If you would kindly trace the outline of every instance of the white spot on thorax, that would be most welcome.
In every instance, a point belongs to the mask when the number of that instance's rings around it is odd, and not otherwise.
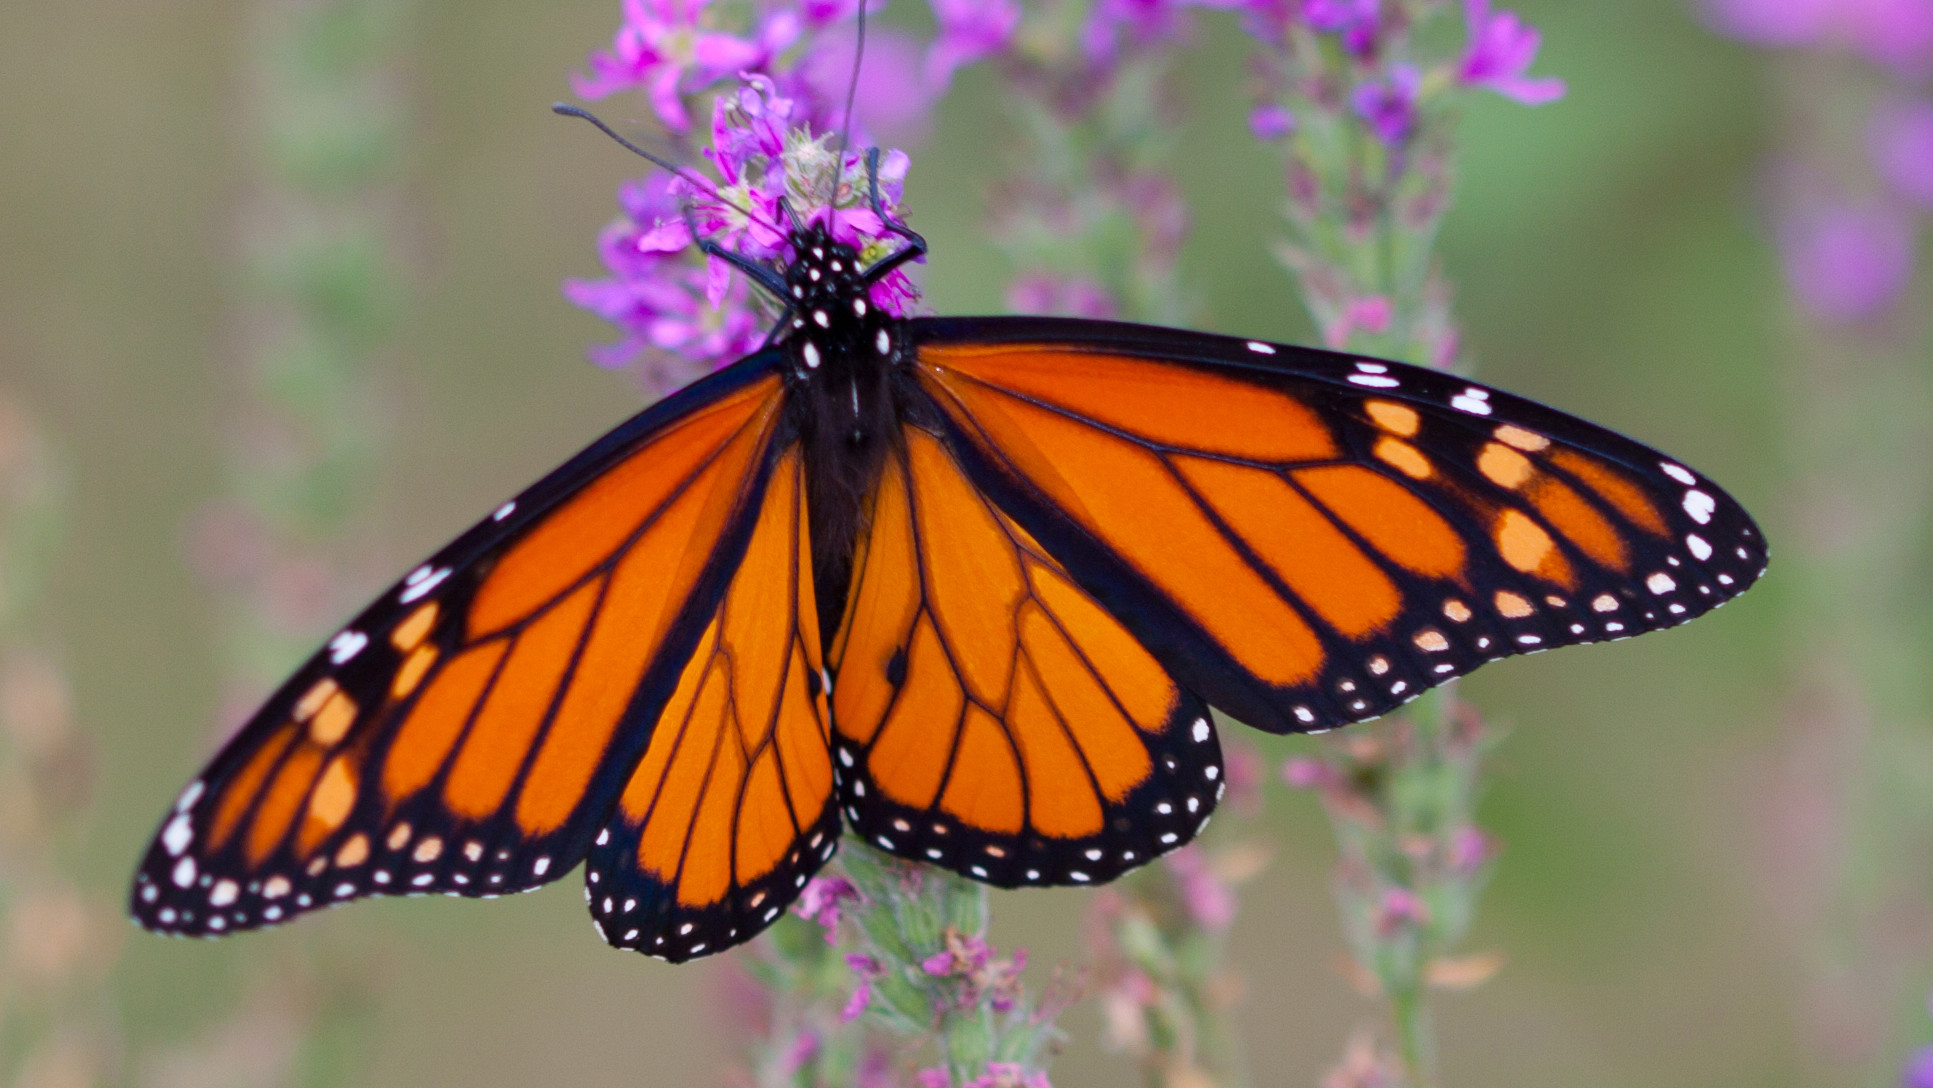
[[[814,322],[823,328],[829,328],[829,316],[823,309],[813,311],[812,316]]]
[[[803,346],[802,355],[807,367],[811,369],[817,369],[821,364],[821,356],[815,344],[808,340]]]
[[[876,339],[876,346],[878,353],[884,355],[889,353],[891,347],[889,334],[883,327],[877,332]]]
[[[855,298],[853,302],[853,309],[856,315],[862,317],[867,313],[867,302],[862,298]]]

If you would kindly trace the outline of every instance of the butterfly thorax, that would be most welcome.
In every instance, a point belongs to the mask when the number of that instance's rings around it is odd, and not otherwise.
[[[866,500],[898,435],[894,374],[901,358],[902,326],[897,318],[873,305],[857,252],[816,225],[792,234],[794,257],[783,272],[788,312],[774,342],[784,354],[792,394],[790,414],[804,446],[815,570],[822,608],[833,608],[842,595]]]

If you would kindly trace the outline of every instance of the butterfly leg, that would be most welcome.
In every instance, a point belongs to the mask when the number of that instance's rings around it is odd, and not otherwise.
[[[907,246],[881,259],[865,271],[865,282],[869,285],[875,283],[903,263],[923,256],[927,251],[927,243],[922,236],[888,214],[880,200],[878,182],[879,148],[869,148],[866,159],[870,205],[888,231],[903,238],[908,242]]]

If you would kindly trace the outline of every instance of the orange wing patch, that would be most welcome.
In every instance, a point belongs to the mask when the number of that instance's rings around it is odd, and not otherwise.
[[[1755,574],[1715,571],[1689,592],[1670,568],[1713,559],[1718,549],[1696,530],[1721,510],[1750,537],[1749,521],[1686,470],[1610,433],[1432,371],[1273,345],[1162,333],[1145,350],[1175,350],[1178,358],[1138,357],[1054,340],[1083,336],[1076,327],[1040,321],[1040,342],[959,343],[942,327],[921,340],[919,376],[979,484],[996,493],[1084,588],[1109,603],[1188,685],[1238,717],[1276,732],[1320,728],[1379,715],[1428,687],[1502,655],[1666,626],[1712,604]],[[1748,563],[1759,547],[1754,537],[1733,558]],[[1628,466],[1647,457],[1656,468],[1644,475]],[[1478,613],[1470,601],[1506,602]],[[1673,528],[1676,501],[1689,522]],[[1657,599],[1687,591],[1703,600]]]
[[[1203,705],[1183,688],[1023,530],[972,486],[939,438],[908,427],[903,458],[892,459],[872,499],[869,529],[855,563],[844,621],[833,643],[835,747],[844,774],[843,801],[855,830],[883,849],[1003,885],[1100,881],[1192,838],[1220,791],[1219,749]]]
[[[207,934],[279,922],[307,909],[372,894],[436,891],[485,896],[541,884],[572,868],[645,745],[655,706],[669,696],[681,655],[703,632],[687,615],[701,587],[718,584],[751,517],[749,498],[761,486],[780,401],[780,382],[770,376],[681,395],[698,406],[683,414],[674,401],[639,418],[637,439],[588,451],[422,566],[312,660],[258,715],[180,800],[156,839],[136,883],[133,912],[144,925],[166,932]]]
[[[587,871],[594,919],[608,942],[676,961],[728,947],[769,923],[832,851],[838,830],[816,606],[811,575],[803,468],[797,446],[781,456],[761,504],[744,560],[687,663],[649,745],[592,850]]]

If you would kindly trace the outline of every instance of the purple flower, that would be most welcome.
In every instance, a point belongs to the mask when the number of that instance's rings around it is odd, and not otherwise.
[[[846,962],[859,978],[858,984],[840,1014],[841,1022],[851,1022],[859,1018],[870,1005],[871,983],[884,975],[884,969],[876,959],[868,955],[855,953],[846,955]]]
[[[1880,173],[1901,194],[1924,206],[1933,207],[1933,101],[1902,101],[1882,107],[1869,130],[1871,153]]]
[[[1372,295],[1350,300],[1341,313],[1324,331],[1324,342],[1333,349],[1345,348],[1357,331],[1379,334],[1387,331],[1393,316],[1392,304],[1386,296]]]
[[[1287,108],[1275,103],[1265,103],[1254,108],[1249,115],[1249,127],[1252,134],[1258,139],[1265,141],[1277,140],[1295,131],[1296,121],[1294,114]]]
[[[1044,1072],[1031,1072],[1018,1063],[993,1062],[988,1064],[982,1075],[967,1083],[963,1088],[1052,1088]]]
[[[805,887],[791,909],[795,914],[824,926],[826,939],[829,944],[837,942],[842,905],[847,902],[858,903],[861,899],[860,893],[849,881],[837,876],[820,876],[812,879]]]
[[[1402,929],[1427,923],[1429,914],[1426,904],[1417,894],[1407,888],[1393,887],[1384,892],[1376,920],[1378,932],[1386,936],[1392,935]]]
[[[951,1088],[952,1084],[950,1075],[945,1067],[932,1067],[915,1072],[914,1081],[915,1088]]]
[[[1466,876],[1476,873],[1492,855],[1493,848],[1488,836],[1477,827],[1465,825],[1452,834],[1448,856],[1448,864],[1451,871],[1459,875]]]
[[[1410,134],[1416,122],[1416,98],[1420,77],[1416,67],[1406,64],[1396,64],[1391,67],[1387,79],[1371,80],[1358,86],[1352,96],[1352,104],[1357,114],[1368,123],[1377,137],[1387,145],[1401,144]]]
[[[1706,0],[1710,16],[1717,29],[1748,42],[1769,47],[1846,47],[1860,52],[1876,62],[1894,67],[1904,73],[1922,75],[1933,58],[1933,4],[1923,0]]]
[[[1191,844],[1164,856],[1164,861],[1176,883],[1183,905],[1197,924],[1208,931],[1223,931],[1233,922],[1237,907],[1234,893],[1214,870],[1213,866],[1197,844]]]
[[[938,34],[928,51],[924,66],[924,83],[929,92],[936,94],[945,91],[956,70],[1004,49],[1020,23],[1021,10],[1016,0],[928,0],[938,27]]]
[[[1468,46],[1458,72],[1459,81],[1467,85],[1485,87],[1522,104],[1533,106],[1556,100],[1565,93],[1564,81],[1554,78],[1531,79],[1524,76],[1534,61],[1540,44],[1540,33],[1510,12],[1490,12],[1489,0],[1465,0]]]
[[[1813,200],[1787,216],[1778,233],[1788,284],[1801,304],[1817,319],[1833,323],[1849,323],[1880,316],[1893,304],[1909,282],[1914,261],[1912,223],[1903,215],[1890,209]]]
[[[915,142],[922,137],[933,106],[939,95],[924,82],[925,47],[911,37],[893,30],[868,25],[864,61],[859,69],[850,130],[846,132],[848,146],[862,147],[893,142]],[[845,99],[854,74],[856,28],[849,25],[830,29],[814,37],[789,74],[779,77],[780,87],[803,105],[798,121],[819,132],[836,131],[846,124]]]
[[[1305,25],[1318,32],[1338,35],[1347,51],[1360,58],[1375,53],[1381,26],[1380,0],[1302,0],[1302,19]]]
[[[1922,1047],[1909,1056],[1901,1076],[1901,1088],[1933,1088],[1933,1047]]]
[[[992,949],[983,939],[963,934],[949,928],[944,938],[946,948],[921,962],[922,971],[931,976],[967,975],[982,969],[991,957]]]
[[[1116,302],[1105,288],[1086,278],[1061,278],[1042,273],[1028,273],[1016,278],[1007,293],[1007,307],[1015,313],[1057,315],[1111,320],[1117,314]]]
[[[644,91],[658,117],[675,132],[687,131],[690,122],[681,96],[739,71],[761,67],[771,56],[792,44],[787,36],[796,37],[796,27],[779,22],[767,23],[768,38],[755,41],[701,27],[702,17],[710,0],[624,0],[624,22],[615,36],[611,52],[594,52],[589,59],[590,74],[571,78],[577,94],[593,100],[636,87]]]
[[[1295,789],[1312,789],[1328,785],[1335,780],[1335,773],[1325,761],[1307,757],[1292,757],[1283,764],[1282,776],[1286,784]]]

